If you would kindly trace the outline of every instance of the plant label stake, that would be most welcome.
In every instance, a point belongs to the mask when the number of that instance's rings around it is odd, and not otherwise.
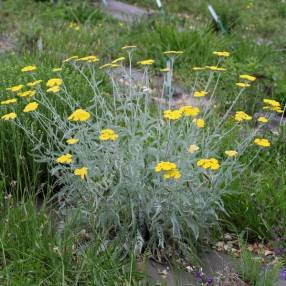
[[[159,9],[163,8],[162,7],[162,5],[161,0],[156,0],[156,3]]]
[[[213,19],[216,23],[219,28],[223,33],[227,33],[227,31],[224,26],[222,22],[218,16],[216,12],[212,6],[213,5],[208,4],[208,9]]]

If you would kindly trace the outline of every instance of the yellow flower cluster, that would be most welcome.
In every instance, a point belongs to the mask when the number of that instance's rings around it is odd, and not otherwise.
[[[34,111],[38,108],[39,104],[36,102],[32,102],[28,104],[27,104],[24,109],[23,112],[27,113],[28,112]]]
[[[281,105],[278,101],[270,99],[263,99],[264,104],[265,104],[267,105],[262,108],[265,110],[270,110],[274,111],[278,113],[282,113],[283,111]]]
[[[30,72],[35,70],[38,68],[34,65],[29,65],[31,66],[26,66],[21,69],[22,72]]]
[[[183,54],[183,51],[177,51],[172,50],[168,51],[165,51],[164,54],[169,55],[176,55]]]
[[[21,91],[19,90],[23,89],[24,85],[20,84],[20,85],[13,86],[6,89],[7,91],[16,92]]]
[[[256,138],[254,141],[255,144],[262,147],[270,147],[271,145],[270,141],[268,139],[260,138]]]
[[[36,93],[36,91],[34,90],[29,90],[27,91],[26,91],[16,94],[20,97],[33,97]]]
[[[196,119],[194,119],[193,122],[198,128],[204,128],[205,126],[205,120],[200,118]]]
[[[17,114],[13,112],[6,114],[1,117],[1,119],[6,121],[10,120],[14,120],[17,116]]]
[[[62,164],[68,164],[72,163],[73,159],[72,155],[68,153],[66,154],[65,154],[61,156],[56,159],[56,162]]]
[[[239,83],[236,83],[236,85],[242,88],[245,88],[250,87],[250,84],[241,82],[237,82]]]
[[[194,93],[194,97],[203,97],[207,95],[207,92],[205,91],[197,91],[195,92]]]
[[[215,66],[206,66],[206,68],[212,71],[226,71],[226,68]]]
[[[133,45],[127,45],[121,48],[123,50],[134,49],[138,47],[134,45]]]
[[[182,106],[179,110],[183,116],[190,117],[188,116],[195,117],[200,113],[200,109],[198,107],[194,107],[190,105],[186,106]]]
[[[155,167],[155,172],[164,172],[164,176],[163,174],[164,179],[179,179],[181,176],[180,172],[178,169],[176,164],[171,162],[165,161],[161,161],[163,162],[159,162]]]
[[[92,115],[88,112],[80,108],[76,110],[68,117],[68,120],[73,121],[82,121],[80,122],[87,121],[91,116]]]
[[[246,121],[248,121],[252,119],[252,116],[249,115],[242,111],[237,111],[235,114],[235,120],[239,122]]]
[[[47,92],[56,93],[60,91],[60,87],[63,83],[63,80],[60,78],[52,78],[51,80],[50,78],[46,84],[47,88],[48,86]]]
[[[238,154],[238,152],[234,150],[229,150],[225,151],[225,154],[229,157],[236,157]]]
[[[111,62],[112,64],[116,64],[117,62],[121,62],[125,60],[125,57],[120,57],[116,59]]]
[[[98,56],[93,55],[89,56],[88,56],[80,58],[79,57],[78,61],[90,62],[89,63],[100,61],[99,60],[97,57]]]
[[[174,120],[180,119],[182,116],[182,112],[179,110],[166,110],[163,112],[163,116],[165,119]]]
[[[32,82],[28,82],[26,85],[29,87],[33,87],[41,83],[43,81],[41,80],[36,80]]]
[[[88,168],[86,167],[81,167],[83,168],[78,168],[74,170],[74,174],[77,176],[80,176],[82,180],[87,176],[88,172]]]
[[[78,58],[78,56],[72,56],[62,61],[65,63],[66,62],[74,61],[72,60],[77,60]]]
[[[259,121],[257,122],[263,123],[267,123],[268,121],[268,119],[266,117],[262,116],[257,119]]]
[[[230,55],[230,53],[226,51],[214,51],[213,54],[218,56],[221,57],[229,57]]]
[[[13,99],[10,99],[3,101],[0,102],[1,105],[7,105],[12,104],[17,102],[17,99],[15,98],[11,98]]]
[[[151,59],[147,59],[147,60],[138,61],[137,63],[144,66],[145,65],[150,65],[154,64],[155,61]]]
[[[200,150],[199,146],[195,145],[196,144],[191,144],[189,147],[188,151],[191,155],[192,154]]]
[[[245,79],[249,81],[255,81],[256,79],[256,77],[250,75],[244,74],[239,76],[241,79]]]
[[[115,141],[118,139],[118,134],[117,134],[111,129],[104,129],[100,131],[100,134],[99,139],[102,141],[106,141],[110,140]]]
[[[69,138],[71,139],[67,139],[66,141],[68,145],[73,145],[77,143],[78,143],[79,139],[73,138]]]
[[[201,159],[198,161],[197,162],[197,166],[200,167],[204,168],[205,169],[218,170],[220,167],[219,161],[217,159],[213,158],[209,158],[207,159]]]

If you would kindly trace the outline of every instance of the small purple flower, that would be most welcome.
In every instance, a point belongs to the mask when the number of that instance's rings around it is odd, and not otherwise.
[[[278,248],[274,249],[274,252],[276,256],[282,256],[284,254],[285,250],[284,248]]]
[[[213,279],[210,277],[208,277],[207,280],[207,284],[209,285],[213,283]]]
[[[282,280],[286,280],[286,269],[285,268],[281,268],[280,270],[280,274],[279,272],[280,275],[279,274],[281,281]]]

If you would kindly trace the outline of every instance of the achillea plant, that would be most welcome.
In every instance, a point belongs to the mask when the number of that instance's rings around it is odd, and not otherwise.
[[[249,129],[249,135],[239,140],[225,150],[221,150],[220,143],[231,131],[245,129],[252,117],[241,111],[234,112],[235,103],[253,80],[252,76],[241,76],[242,84],[233,87],[238,91],[236,99],[222,118],[217,119],[212,108],[219,77],[227,70],[221,65],[193,69],[196,72],[209,73],[210,79],[204,88],[194,85],[193,90],[194,100],[198,100],[198,106],[187,105],[173,108],[169,93],[172,89],[171,78],[176,56],[183,57],[182,51],[165,53],[169,63],[163,89],[167,87],[166,104],[154,105],[148,84],[148,69],[155,61],[151,59],[138,61],[138,66],[145,71],[141,86],[132,82],[132,57],[135,46],[122,48],[128,54],[129,64],[124,66],[125,58],[121,57],[114,63],[103,64],[99,70],[96,56],[72,57],[63,61],[62,71],[68,65],[76,70],[90,88],[91,106],[79,106],[78,100],[71,96],[64,78],[52,78],[42,85],[40,80],[35,78],[36,67],[29,69],[33,81],[26,85],[34,88],[32,102],[28,103],[31,99],[20,95],[18,99],[26,102],[25,114],[15,110],[16,100],[6,98],[2,103],[6,111],[1,113],[1,119],[13,122],[23,129],[35,145],[36,158],[42,162],[47,162],[61,189],[57,196],[62,197],[59,201],[79,209],[85,218],[95,223],[98,230],[109,234],[110,241],[120,239],[123,251],[133,249],[138,252],[147,246],[151,251],[164,250],[170,243],[185,251],[198,241],[208,236],[212,227],[216,226],[218,219],[218,211],[224,210],[222,195],[230,191],[228,186],[244,167],[238,160],[250,144],[257,149],[268,148],[271,144],[267,138],[256,138],[257,130]],[[104,69],[110,78],[113,88],[112,98],[101,93],[96,74]],[[38,121],[48,140],[47,144],[43,142],[34,127],[24,126],[21,122],[22,116],[32,116],[34,121]],[[114,71],[115,66],[119,66],[128,83],[125,87],[118,83]],[[281,109],[280,104],[266,99],[265,103],[270,112]],[[60,113],[51,98],[55,96],[65,107],[64,114]],[[200,97],[210,96],[210,103],[199,108]],[[8,88],[11,93],[22,91],[24,84]],[[223,127],[225,122],[230,119],[234,122],[230,127]],[[218,80],[211,84],[213,78]]]

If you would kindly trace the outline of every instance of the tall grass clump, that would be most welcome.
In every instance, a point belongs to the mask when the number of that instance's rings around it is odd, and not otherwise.
[[[9,91],[18,93],[18,97],[7,99],[5,105],[6,113],[1,114],[1,119],[13,122],[26,133],[34,146],[35,159],[48,164],[60,190],[56,195],[62,209],[80,210],[83,223],[95,225],[97,230],[108,236],[107,243],[117,241],[123,253],[131,250],[138,254],[146,248],[155,253],[162,252],[171,246],[185,255],[200,241],[209,237],[211,230],[218,225],[218,213],[225,210],[221,196],[231,192],[230,184],[252,161],[247,164],[240,163],[239,159],[248,148],[256,148],[258,153],[261,149],[270,147],[270,141],[258,134],[260,127],[254,129],[247,123],[253,117],[240,110],[233,114],[235,104],[255,79],[252,75],[240,75],[240,82],[233,83],[237,96],[223,117],[218,118],[214,111],[216,89],[223,74],[227,70],[222,66],[229,56],[229,52],[213,52],[219,58],[217,66],[195,67],[193,71],[198,73],[198,79],[193,85],[191,101],[177,106],[172,97],[172,78],[175,59],[183,56],[181,51],[168,51],[164,53],[168,66],[160,71],[164,74],[164,83],[161,91],[153,91],[149,85],[151,77],[149,67],[155,63],[153,59],[142,60],[136,63],[142,70],[142,80],[136,82],[133,77],[132,60],[136,46],[127,46],[122,48],[126,55],[99,67],[97,57],[92,55],[83,57],[73,56],[63,61],[63,66],[55,71],[59,75],[44,83],[36,77],[38,68],[32,65],[23,68],[22,71],[30,74],[31,80],[28,90],[11,87]],[[72,96],[63,76],[62,69],[71,68],[78,72],[78,81],[84,80],[89,89],[89,103],[82,106],[81,99],[83,95]],[[111,82],[112,94],[101,91],[102,73],[104,69]],[[265,108],[271,112],[281,112],[281,105],[273,100],[265,99]],[[227,149],[221,147],[224,140],[232,131],[239,135]],[[207,73],[208,81],[203,84],[199,79],[199,73]],[[268,119],[264,117],[259,120],[261,127]],[[23,117],[27,117],[30,124],[23,124]],[[34,128],[36,122],[41,128]]]

